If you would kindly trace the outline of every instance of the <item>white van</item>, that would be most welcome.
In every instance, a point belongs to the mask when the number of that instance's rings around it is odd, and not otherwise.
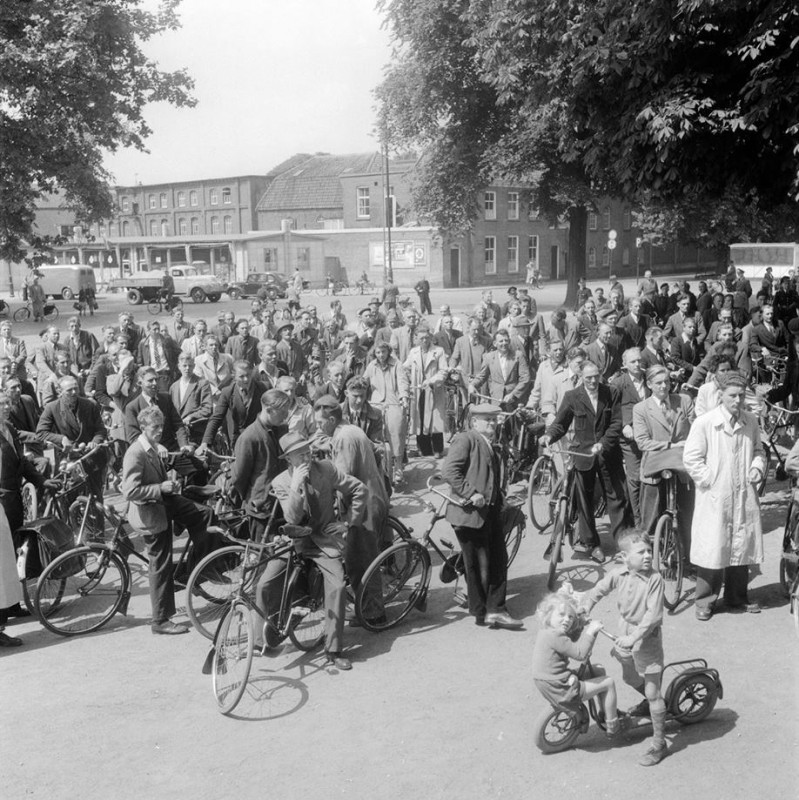
[[[46,295],[51,296],[55,299],[73,300],[78,296],[81,289],[91,289],[96,291],[96,282],[94,270],[91,266],[78,264],[58,265],[44,265],[37,268],[41,276],[39,281]]]

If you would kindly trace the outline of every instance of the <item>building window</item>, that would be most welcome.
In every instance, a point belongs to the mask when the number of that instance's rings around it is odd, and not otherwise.
[[[528,235],[528,245],[527,252],[528,262],[533,264],[537,269],[538,265],[538,235]]]
[[[632,229],[632,210],[628,209],[624,211],[623,218],[623,228],[626,232]]]
[[[222,200],[223,204],[232,204],[231,190],[228,186],[222,189]]]
[[[211,205],[218,205],[218,194],[217,189],[214,188],[209,190],[209,201]]]
[[[623,266],[629,266],[630,262],[630,252],[629,247],[624,247],[622,253],[622,262]]]
[[[589,212],[588,217],[588,229],[594,231],[598,230],[598,219],[597,214],[593,212]]]
[[[129,235],[129,222],[127,221],[123,221],[121,227],[121,234],[124,238],[125,237]]]
[[[496,193],[492,191],[486,191],[484,194],[484,212],[486,220],[492,220],[496,219]]]
[[[610,258],[609,254],[610,252],[607,246],[603,246],[602,253],[602,267],[608,267],[610,262],[609,259]]]
[[[150,194],[148,199],[149,209],[153,209],[157,208],[157,199],[155,194]]]
[[[356,215],[358,219],[370,218],[370,191],[368,187],[358,187],[356,191],[357,206],[356,211]]]
[[[188,230],[188,226],[186,218],[181,218],[178,222],[179,235],[183,236],[187,235]]]
[[[277,270],[278,266],[278,252],[276,248],[264,248],[264,263],[268,270]]]
[[[588,269],[596,269],[596,247],[590,247],[588,253]]]
[[[297,247],[297,266],[300,271],[310,271],[310,247]]]
[[[177,203],[178,207],[186,207],[186,196],[185,191],[179,191],[177,194]]]
[[[196,217],[191,219],[191,234],[195,235],[200,233],[199,225],[199,221]]]
[[[211,217],[211,234],[215,234],[219,233],[219,221],[218,217]]]
[[[606,207],[603,212],[603,230],[610,230],[611,220],[611,215],[610,208]]]
[[[540,218],[540,210],[536,207],[531,204],[528,209],[528,219],[532,220]]]
[[[508,236],[508,273],[519,273],[519,236]]]
[[[508,220],[519,220],[519,192],[508,192]]]
[[[121,209],[123,213],[129,213],[130,207],[130,201],[128,197],[121,197]]]
[[[223,225],[224,233],[229,234],[233,232],[232,216],[225,216],[223,221]]]
[[[167,220],[161,220],[160,224],[161,236],[169,236],[169,229]]]
[[[198,194],[196,190],[191,190],[189,196],[189,201],[191,206],[194,207],[198,206]]]
[[[150,220],[149,227],[150,236],[157,236],[158,224],[156,220]]]
[[[496,246],[496,237],[492,236],[486,236],[484,240],[485,262],[485,274],[496,274],[496,260],[495,256]]]
[[[164,209],[167,208],[167,194],[165,193],[161,193],[160,196],[160,208]]]

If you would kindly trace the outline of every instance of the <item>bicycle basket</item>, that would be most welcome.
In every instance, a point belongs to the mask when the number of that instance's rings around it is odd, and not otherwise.
[[[29,549],[26,564],[26,579],[36,578],[40,575],[44,567],[57,557],[75,547],[75,536],[73,531],[66,523],[55,517],[46,517],[27,524],[18,531],[18,535],[26,538],[33,535],[36,539],[37,547]]]

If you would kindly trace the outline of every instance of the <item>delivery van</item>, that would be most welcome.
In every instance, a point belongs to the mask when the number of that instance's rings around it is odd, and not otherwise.
[[[81,289],[91,289],[96,291],[96,282],[94,270],[91,266],[78,264],[58,265],[44,265],[37,268],[41,276],[39,282],[47,296],[51,296],[55,299],[73,300],[78,296]]]

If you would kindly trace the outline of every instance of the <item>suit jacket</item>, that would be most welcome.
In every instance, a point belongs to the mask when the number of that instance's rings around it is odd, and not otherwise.
[[[248,362],[254,366],[258,364],[260,360],[258,352],[258,340],[250,335],[245,339],[238,335],[233,335],[228,340],[225,346],[225,352],[233,357],[234,361],[242,360]]]
[[[5,491],[15,492],[18,498],[23,478],[40,488],[42,482],[42,478],[31,461],[24,454],[23,447],[17,432],[12,424],[5,427],[12,442],[0,435],[0,488]],[[21,522],[21,518],[16,520],[12,518],[9,521],[13,532],[17,524]]]
[[[40,435],[43,440],[53,443],[61,447],[62,437],[66,436],[74,443],[103,443],[106,439],[106,429],[102,421],[99,405],[91,400],[79,396],[74,415],[76,422],[67,419],[61,404],[62,400],[54,400],[46,405],[39,420],[36,432]]]
[[[433,343],[443,349],[447,357],[448,358],[452,356],[455,345],[458,339],[464,335],[462,333],[453,329],[451,332],[440,331],[433,336]]]
[[[618,322],[617,327],[622,333],[622,349],[625,350],[633,347],[637,347],[641,348],[645,347],[645,331],[653,324],[651,319],[647,315],[639,314],[637,321],[629,314],[622,316]]]
[[[560,329],[551,324],[549,330],[549,342],[562,341],[566,352],[576,346],[580,346],[585,335],[586,335],[580,323],[576,320],[571,321],[567,318],[564,322],[564,328]]]
[[[763,323],[753,326],[750,341],[750,352],[754,357],[758,357],[763,349],[767,350],[772,354],[778,354],[785,355],[788,338],[784,324],[780,322],[772,325],[772,329],[770,332]]]
[[[306,358],[303,350],[299,343],[293,339],[281,340],[277,343],[276,350],[278,359],[285,363],[289,374],[297,380],[302,376],[306,367]]]
[[[641,350],[641,368],[646,372],[650,367],[658,365],[663,366],[668,366],[668,360],[661,348],[657,353],[653,353],[648,347]]]
[[[41,437],[36,432],[40,415],[34,401],[25,395],[21,395],[18,408],[10,407],[9,416],[9,421],[17,431],[21,442],[34,450],[40,454],[43,449]]]
[[[145,449],[141,437],[137,437],[126,452],[123,460],[122,479],[120,489],[124,498],[129,504],[127,514],[128,521],[134,530],[152,534],[159,533],[167,528],[168,520],[167,513],[163,502],[160,484],[167,479],[166,470],[155,448]]]
[[[249,405],[245,405],[236,384],[229,385],[220,393],[203,437],[202,443],[211,446],[220,427],[225,421],[230,442],[233,446],[241,432],[256,419],[261,409],[261,397],[267,389],[260,381],[252,381],[253,390],[250,396]]]
[[[600,375],[600,379],[602,383],[608,383],[611,377],[617,373],[621,366],[621,357],[618,349],[610,344],[606,345],[604,348],[600,348],[598,341],[596,340],[586,347],[587,358],[598,367]]]
[[[531,380],[528,366],[526,360],[517,354],[513,356],[506,378],[503,374],[498,351],[491,351],[484,356],[483,363],[474,385],[478,389],[488,381],[488,393],[495,401],[524,402],[531,388]]]
[[[218,353],[218,360],[215,368],[210,353],[204,353],[196,358],[194,372],[200,378],[204,379],[210,384],[212,395],[218,395],[220,391],[229,385],[233,378],[233,358],[225,353]]]
[[[356,422],[347,399],[342,404],[342,422],[355,425],[363,431],[372,442],[384,442],[384,432],[383,416],[380,411],[367,403],[361,417],[360,422]]]
[[[681,339],[683,332],[683,318],[681,312],[678,311],[669,317],[664,328],[664,336],[668,339]],[[707,335],[707,330],[701,316],[697,314],[687,316],[693,316],[696,321],[696,331],[697,335],[696,340],[700,346],[703,342]]]
[[[94,335],[85,330],[80,330],[78,336],[78,343],[74,342],[71,336],[67,336],[63,344],[70,356],[71,363],[76,366],[79,370],[89,370],[92,364],[95,351],[100,347]]]
[[[390,342],[394,355],[400,363],[404,363],[407,359],[411,349],[418,346],[418,330],[414,329],[412,333],[406,325],[393,330],[392,336]]]
[[[454,526],[478,529],[482,527],[489,512],[489,501],[502,504],[502,496],[499,484],[499,462],[491,446],[481,434],[471,430],[456,435],[450,446],[441,468],[441,476],[450,486],[455,497],[462,501],[467,501],[477,492],[487,499],[487,504],[480,508],[468,505],[464,508],[452,503],[448,504],[446,515],[447,520]]]
[[[158,392],[156,396],[156,404],[164,416],[164,426],[161,440],[161,444],[169,451],[174,452],[180,448],[190,444],[188,432],[168,393]],[[132,444],[141,434],[141,429],[138,422],[138,413],[148,405],[143,394],[139,393],[125,406],[125,439]]]
[[[698,345],[696,341],[686,342],[682,336],[671,343],[670,354],[675,365],[685,370],[688,374],[692,373],[695,366],[700,363],[702,356]]]
[[[139,345],[145,335],[144,329],[138,325],[134,324],[130,327],[122,330],[119,326],[115,327],[115,334],[123,333],[128,339],[128,350],[133,354],[137,354]]]
[[[177,373],[177,360],[180,350],[172,339],[163,335],[161,339],[163,346],[163,350],[170,378],[174,378]],[[152,361],[150,344],[151,340],[148,335],[139,342],[137,353],[137,361],[140,366],[154,366]]]
[[[633,426],[636,443],[643,454],[641,480],[648,483],[658,483],[660,478],[643,478],[643,472],[646,466],[647,453],[665,450],[672,444],[686,441],[694,416],[694,400],[687,395],[670,394],[668,399],[673,418],[671,422],[667,420],[658,400],[651,396],[647,399],[635,405],[633,409]]]
[[[566,392],[553,422],[547,429],[546,433],[553,443],[563,437],[571,426],[574,436],[569,449],[587,453],[595,443],[602,443],[602,456],[606,458],[617,453],[622,430],[621,407],[615,393],[610,387],[600,384],[598,388],[597,408],[595,412],[585,387],[581,385]],[[593,468],[591,464],[586,464],[584,459],[578,459],[575,466],[579,469]]]
[[[611,387],[617,392],[617,398],[621,408],[622,420],[622,426],[633,425],[632,413],[634,406],[642,401],[633,381],[625,370],[617,376],[611,383]],[[645,380],[643,381],[644,399],[648,398],[652,394]]]
[[[478,375],[482,366],[484,356],[488,351],[491,343],[487,340],[479,339],[477,343],[472,344],[469,335],[464,335],[456,340],[448,365],[450,369],[459,368],[467,382]]]
[[[200,419],[206,419],[210,418],[213,408],[210,385],[203,379],[191,376],[187,389],[182,401],[180,399],[180,378],[172,384],[169,391],[169,395],[173,405],[185,424]]]

